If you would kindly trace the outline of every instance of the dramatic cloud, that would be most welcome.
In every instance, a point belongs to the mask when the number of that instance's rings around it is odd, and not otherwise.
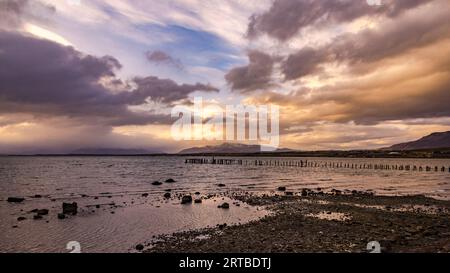
[[[62,116],[80,119],[106,125],[122,125],[160,123],[170,123],[170,117],[166,115],[159,115],[146,111],[137,112],[129,110],[128,105],[141,105],[152,99],[158,102],[169,104],[186,97],[194,91],[217,91],[210,86],[199,84],[192,85],[188,84],[179,85],[171,80],[152,77],[134,79],[131,85],[137,85],[136,89],[130,90],[124,87],[121,91],[121,86],[127,86],[115,77],[115,71],[121,68],[119,61],[109,55],[100,58],[82,54],[71,47],[65,47],[49,41],[33,38],[10,32],[0,32],[0,87],[0,111],[7,114],[16,113],[32,113],[39,116]],[[112,85],[119,86],[118,90],[113,91],[107,88]]]
[[[364,0],[275,0],[268,11],[259,15],[253,15],[250,20],[247,33],[248,37],[254,38],[262,34],[266,34],[281,41],[285,41],[291,38],[297,34],[303,29],[310,26],[328,26],[351,21],[364,16],[378,16],[395,17],[401,14],[405,11],[431,1],[432,0],[382,0],[382,6],[371,6]]]
[[[29,0],[0,0],[0,151],[64,151],[89,147],[155,148],[159,150],[173,151],[189,145],[199,146],[207,143],[173,143],[170,133],[170,107],[179,104],[189,104],[193,95],[201,94],[208,103],[235,104],[239,102],[258,105],[275,103],[280,106],[281,146],[303,149],[332,149],[375,148],[415,139],[432,132],[450,130],[449,94],[450,84],[450,2],[446,0],[381,0],[381,6],[370,6],[366,0],[277,0],[245,1],[237,0],[109,1],[93,0],[74,5],[67,1]]]
[[[302,88],[298,91],[287,94],[268,92],[264,95],[255,96],[250,103],[273,103],[281,105],[287,114],[283,118],[284,122],[289,122],[290,126],[303,125],[311,122],[324,121],[339,123],[346,123],[352,121],[358,124],[373,124],[393,120],[403,120],[421,118],[427,118],[450,117],[450,109],[448,105],[450,98],[450,47],[449,38],[440,42],[378,62],[371,68],[370,73],[354,74],[341,74],[333,84],[329,84],[316,88]]]
[[[290,80],[313,74],[317,71],[321,64],[334,62],[342,64],[357,65],[363,63],[372,63],[413,49],[418,48],[437,41],[445,39],[450,37],[450,21],[448,20],[449,12],[445,10],[435,10],[432,16],[418,18],[411,16],[406,16],[398,20],[386,23],[379,26],[379,28],[365,30],[356,34],[346,34],[339,36],[329,44],[319,48],[304,48],[296,53],[290,55],[282,65],[282,70],[286,79]]]
[[[154,51],[149,51],[145,53],[147,60],[152,63],[159,64],[157,65],[163,64],[167,65],[172,66],[180,70],[183,70],[183,65],[180,60],[174,59],[173,57],[166,53],[162,51],[158,50]]]
[[[225,77],[227,81],[231,86],[232,90],[239,90],[242,92],[247,92],[252,91],[270,86],[272,72],[273,70],[274,61],[271,56],[261,52],[255,50],[251,50],[248,55],[250,63],[246,66],[238,67],[233,69],[227,73]]]

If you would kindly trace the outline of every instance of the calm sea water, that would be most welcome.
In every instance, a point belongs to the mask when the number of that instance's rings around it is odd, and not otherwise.
[[[0,252],[68,252],[65,245],[70,241],[79,241],[84,252],[126,252],[132,250],[136,244],[147,241],[156,235],[226,223],[231,224],[253,220],[265,215],[267,211],[242,204],[238,206],[232,205],[229,210],[218,209],[216,205],[226,201],[230,203],[235,201],[219,196],[206,200],[201,204],[181,205],[177,197],[167,200],[162,197],[167,189],[172,189],[172,195],[199,192],[204,196],[232,191],[269,192],[282,185],[293,191],[309,188],[352,190],[371,190],[378,194],[391,195],[422,194],[441,199],[450,199],[450,159],[365,159],[307,158],[311,162],[340,162],[354,164],[371,164],[431,166],[447,167],[445,172],[421,172],[390,170],[304,168],[280,166],[202,165],[185,164],[183,157],[112,157],[0,157]],[[68,219],[58,220],[56,216],[61,210],[61,202],[78,202],[81,213]],[[32,209],[49,209],[50,213],[41,220],[33,220]],[[23,203],[15,204],[5,202],[9,196],[21,196],[27,198]],[[176,179],[176,183],[157,186],[150,185],[155,180],[164,181],[169,178]],[[18,216],[27,217],[24,221],[17,221]],[[301,160],[301,158],[290,158],[285,160]],[[221,182],[227,187],[217,187]],[[33,198],[40,194],[42,198]],[[143,193],[150,194],[146,198]]]

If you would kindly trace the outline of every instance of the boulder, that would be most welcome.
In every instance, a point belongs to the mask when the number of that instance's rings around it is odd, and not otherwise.
[[[23,221],[27,219],[24,217],[19,217],[18,216],[17,221]]]
[[[165,181],[167,183],[175,183],[176,181],[174,179],[170,178]]]
[[[202,199],[200,198],[196,199],[195,199],[194,203],[198,203],[196,204],[202,203]]]
[[[38,220],[42,219],[42,216],[38,214],[36,215],[34,215],[33,218],[34,220]]]
[[[166,199],[171,198],[171,193],[167,192],[164,194],[164,198],[168,198]]]
[[[150,195],[148,193],[144,193],[143,192],[142,197],[148,197]]]
[[[144,247],[142,244],[138,244],[138,246],[137,244],[135,248],[137,249],[135,250],[141,251],[145,248]]]
[[[224,204],[218,206],[218,208],[226,209],[230,209],[228,208],[230,207],[228,203],[224,202],[226,203],[222,203]]]
[[[24,201],[25,199],[21,197],[8,197],[7,202],[16,203],[20,203]]]
[[[302,189],[301,195],[304,196],[302,197],[308,196],[308,190],[306,189]]]
[[[162,183],[158,181],[154,181],[153,183],[152,181],[152,185],[158,186],[163,184]]]
[[[181,204],[187,204],[192,203],[192,197],[193,196],[187,195],[182,197]]]
[[[223,184],[218,184],[218,187],[225,187],[227,185]]]
[[[60,219],[65,219],[66,215],[65,217],[65,214],[61,213],[58,213],[57,218]]]
[[[282,186],[280,187],[278,187],[278,191],[286,191],[286,187]]]
[[[72,202],[74,203],[63,203],[62,207],[63,209],[63,214],[73,214],[73,215],[77,214],[77,211],[78,207],[76,202]]]

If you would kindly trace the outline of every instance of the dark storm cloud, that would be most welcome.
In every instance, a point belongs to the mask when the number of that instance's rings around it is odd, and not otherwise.
[[[327,52],[326,50],[317,50],[310,47],[306,47],[294,54],[289,55],[287,59],[283,62],[282,67],[282,71],[285,76],[285,78],[289,80],[299,78],[311,74],[318,72],[320,64],[328,59]]]
[[[157,50],[155,51],[149,51],[145,53],[145,55],[148,61],[152,63],[159,64],[164,64],[176,67],[177,69],[181,70],[184,68],[182,63],[178,60],[173,58],[173,57],[163,51]]]
[[[230,85],[233,90],[239,90],[242,92],[247,92],[267,87],[271,85],[271,77],[273,69],[274,61],[271,56],[259,51],[253,50],[248,53],[249,60],[249,64],[246,66],[238,67],[233,69],[226,74],[225,78]]]
[[[107,82],[120,86],[114,72],[122,67],[119,61],[110,56],[98,57],[82,54],[71,47],[65,47],[50,41],[38,39],[11,32],[0,32],[0,112],[9,114],[14,113],[30,113],[40,116],[61,116],[82,119],[87,122],[91,121],[101,123],[105,125],[131,125],[157,123],[170,123],[170,117],[166,115],[159,115],[149,112],[135,112],[128,109],[128,105],[142,105],[149,99],[168,104],[187,97],[191,93],[195,91],[218,91],[211,86],[199,84],[192,85],[186,84],[179,85],[170,79],[160,79],[156,77],[136,78],[132,84],[138,87],[133,90],[126,89],[113,92],[100,82]]]
[[[124,93],[127,98],[127,102],[134,105],[141,104],[146,98],[150,98],[155,101],[167,104],[170,104],[174,102],[187,99],[189,94],[196,91],[215,92],[220,91],[216,88],[211,86],[198,83],[194,85],[186,84],[179,85],[170,79],[160,79],[153,76],[142,78],[135,78],[134,81],[137,85],[137,87],[132,93]]]
[[[21,0],[0,0],[0,29],[3,28],[9,29],[10,28],[16,28],[20,26],[25,18],[33,20],[46,20],[44,17],[55,12],[56,11],[54,7],[49,5],[45,5],[37,1]]]
[[[253,15],[250,19],[247,34],[249,38],[255,38],[261,34],[265,34],[282,41],[286,41],[308,26],[326,26],[350,21],[365,16],[386,16],[392,18],[397,16],[407,10],[428,2],[433,0],[382,0],[382,6],[369,6],[366,0],[275,0],[268,11],[260,15]]]

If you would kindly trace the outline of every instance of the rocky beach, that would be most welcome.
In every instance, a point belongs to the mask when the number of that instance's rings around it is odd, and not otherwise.
[[[381,252],[441,252],[450,253],[450,202],[429,198],[421,195],[409,196],[377,196],[369,192],[332,190],[324,193],[321,189],[313,190],[305,190],[296,193],[285,191],[273,194],[231,194],[232,198],[242,201],[253,206],[262,206],[273,212],[261,219],[240,225],[219,225],[213,228],[200,229],[160,236],[138,247],[146,253],[291,253],[317,252],[322,253],[370,252],[375,251],[374,244],[379,244]],[[232,205],[229,209],[234,210]]]

